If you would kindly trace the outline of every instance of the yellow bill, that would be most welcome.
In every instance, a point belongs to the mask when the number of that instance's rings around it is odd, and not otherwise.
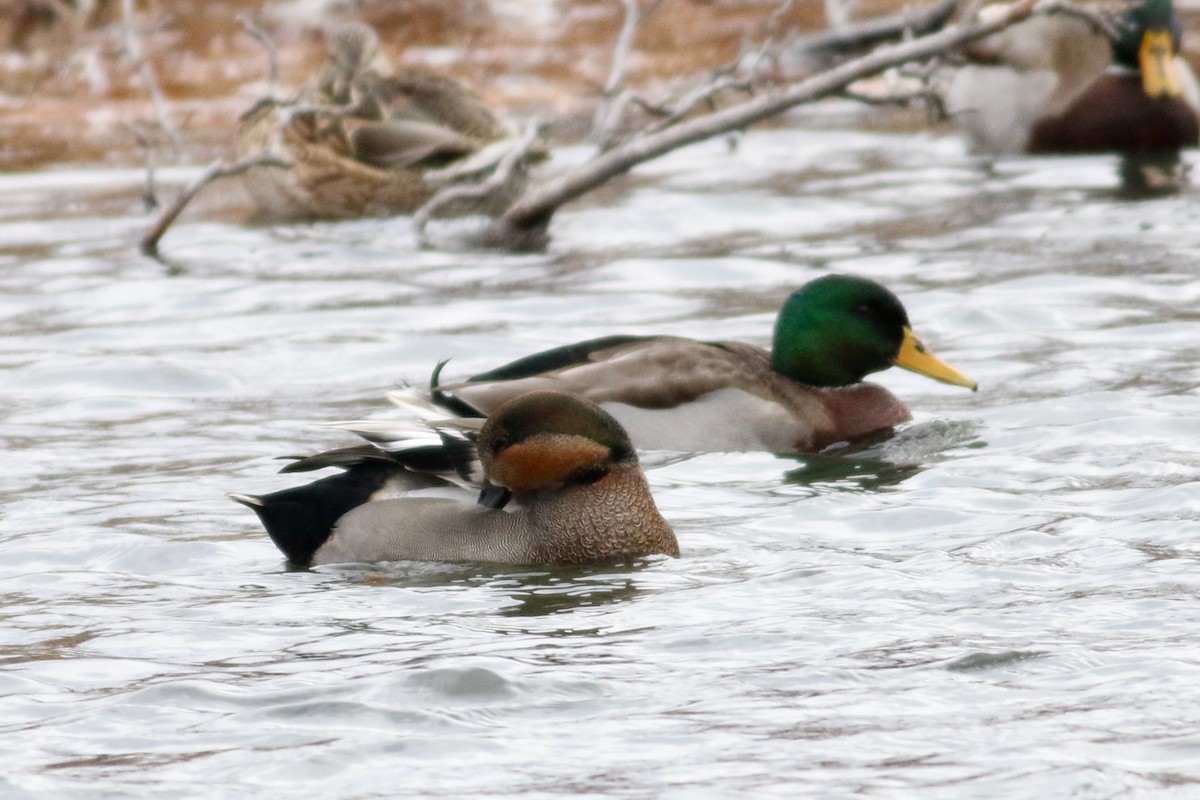
[[[1181,84],[1173,50],[1172,38],[1170,30],[1146,30],[1143,36],[1139,51],[1139,61],[1145,94],[1153,98],[1174,98],[1181,96]]]
[[[904,327],[904,338],[898,353],[893,360],[893,364],[944,383],[960,386],[976,391],[978,387],[977,383],[948,365],[930,353],[927,349],[909,328]]]

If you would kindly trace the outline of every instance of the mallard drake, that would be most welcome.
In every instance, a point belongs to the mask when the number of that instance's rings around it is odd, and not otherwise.
[[[1109,152],[1132,154],[1158,154],[1195,146],[1200,138],[1200,91],[1191,68],[1178,56],[1181,31],[1170,0],[1142,0],[1121,19],[1119,38],[1114,42],[1083,19],[1062,15],[1034,17],[971,45],[965,52],[970,63],[955,70],[945,97],[947,111],[967,136],[973,151],[994,154],[1028,153],[1057,154]]]
[[[912,332],[906,310],[895,295],[874,281],[846,275],[828,275],[807,283],[787,299],[776,321],[772,351],[741,342],[706,342],[671,336],[608,336],[541,352],[459,382],[440,383],[441,364],[434,374],[429,399],[458,415],[486,415],[514,396],[539,388],[566,391],[600,404],[623,425],[638,448],[683,451],[741,451],[808,452],[890,428],[911,418],[908,409],[886,388],[862,381],[866,375],[897,365],[943,382],[975,390],[976,383],[933,356]],[[392,395],[403,406],[407,393]]]
[[[491,562],[515,564],[582,565],[612,562],[652,554],[678,555],[678,545],[670,526],[659,514],[628,435],[612,417],[593,403],[564,393],[543,391],[525,394],[502,405],[481,425],[451,420],[432,426],[443,441],[433,447],[406,440],[389,449],[379,444],[333,451],[297,461],[286,471],[301,471],[335,465],[345,472],[306,485],[261,496],[230,494],[231,498],[253,509],[287,560],[298,565],[402,560]],[[416,486],[429,484],[429,471],[471,470],[477,457],[484,473],[478,503],[444,498],[396,496]],[[502,510],[511,501],[519,509]]]
[[[427,201],[442,184],[475,178],[490,171],[513,145],[515,131],[490,111],[474,93],[449,78],[419,69],[394,70],[382,59],[375,30],[357,22],[340,27],[331,37],[328,60],[316,78],[289,101],[264,99],[242,117],[235,149],[239,159],[270,154],[289,166],[264,165],[251,168],[243,181],[262,218],[273,221],[351,218],[411,213]],[[505,208],[522,186],[517,180],[469,208],[445,208],[444,215]]]

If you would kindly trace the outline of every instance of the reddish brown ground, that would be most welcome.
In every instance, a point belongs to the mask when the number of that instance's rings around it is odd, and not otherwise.
[[[357,18],[375,25],[393,62],[435,67],[466,82],[497,107],[558,119],[585,119],[599,97],[623,15],[620,0],[386,0],[275,2],[265,0],[141,0],[135,4],[140,44],[169,101],[170,118],[182,129],[187,146],[183,161],[203,162],[224,151],[239,114],[267,90],[267,51],[241,28],[237,17],[247,15],[277,43],[282,86],[290,88],[302,83],[324,56],[324,32],[339,22]],[[0,0],[0,171],[30,170],[65,162],[140,165],[146,160],[137,137],[155,136],[154,114],[138,72],[127,52],[119,0],[97,0],[94,11],[84,17],[69,0]],[[781,0],[664,0],[639,31],[629,69],[630,83],[651,89],[732,61],[745,38],[761,38]],[[825,27],[823,5],[815,0],[793,2],[782,22],[785,28],[809,32]],[[854,15],[860,19],[902,8],[902,0],[859,0]]]

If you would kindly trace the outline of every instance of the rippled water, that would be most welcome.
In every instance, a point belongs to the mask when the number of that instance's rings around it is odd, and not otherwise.
[[[198,221],[172,229],[162,244],[169,266],[137,256],[132,245],[148,223],[137,205],[136,174],[78,172],[0,178],[0,492],[0,797],[40,797],[658,797],[1193,797],[1200,793],[1200,482],[1200,288],[1198,192],[1132,203],[1117,196],[1110,159],[1027,160],[981,169],[953,138],[802,128],[749,134],[733,152],[715,141],[675,154],[557,218],[547,255],[462,254],[415,249],[407,219],[255,230]],[[853,451],[790,459],[767,454],[645,455],[651,487],[678,532],[684,556],[621,569],[557,570],[409,564],[288,571],[251,514],[222,496],[291,486],[271,458],[347,442],[311,421],[390,414],[382,393],[399,379],[423,380],[438,359],[453,357],[446,375],[465,375],[539,348],[609,332],[665,332],[766,343],[775,310],[789,289],[828,270],[879,278],[904,298],[917,329],[942,357],[981,381],[976,395],[893,370],[878,377],[912,406],[916,421],[890,439]]]

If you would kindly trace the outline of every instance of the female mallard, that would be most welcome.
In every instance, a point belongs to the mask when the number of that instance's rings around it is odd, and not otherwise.
[[[1081,153],[1114,152],[1136,155],[1175,153],[1181,148],[1195,146],[1200,138],[1197,114],[1200,109],[1200,89],[1189,66],[1178,57],[1181,33],[1171,0],[1142,0],[1123,16],[1115,42],[1081,19],[1063,15],[1034,17],[971,45],[965,53],[972,63],[957,69],[945,97],[948,113],[965,132],[974,151],[996,154],[1019,153]]]
[[[504,145],[488,146],[512,137],[514,132],[467,89],[446,77],[415,69],[393,71],[382,61],[375,32],[364,24],[348,24],[331,36],[328,62],[314,81],[290,101],[262,100],[242,117],[235,151],[240,158],[271,154],[289,166],[266,165],[253,167],[242,181],[263,218],[271,221],[351,218],[411,213],[427,201],[438,188],[428,174],[439,169],[448,180],[480,175],[495,167]],[[469,210],[482,212],[506,206],[520,187],[510,184]]]
[[[514,399],[498,408],[473,436],[464,438],[454,420],[433,425],[444,441],[430,448],[401,443],[395,451],[375,445],[336,451],[303,459],[285,471],[299,471],[337,465],[344,473],[263,496],[229,495],[256,512],[272,539],[291,563],[300,565],[401,560],[474,561],[520,564],[587,565],[653,554],[679,555],[676,537],[656,507],[628,436],[613,418],[591,402],[558,392],[533,392]],[[476,440],[485,483],[477,504],[446,498],[397,496],[428,470],[474,464],[476,453],[466,442]],[[519,509],[501,511],[511,501]]]
[[[831,274],[809,282],[787,299],[777,319],[772,351],[741,342],[704,342],[671,336],[610,336],[544,351],[461,382],[439,385],[436,371],[430,399],[462,415],[486,415],[510,398],[534,389],[554,389],[582,396],[601,405],[627,430],[638,448],[684,451],[740,451],[809,452],[895,426],[911,418],[908,409],[884,387],[862,381],[865,375],[897,365],[943,382],[975,389],[976,383],[933,356],[913,334],[906,311],[895,295],[870,279]],[[404,405],[404,392],[394,398]]]

